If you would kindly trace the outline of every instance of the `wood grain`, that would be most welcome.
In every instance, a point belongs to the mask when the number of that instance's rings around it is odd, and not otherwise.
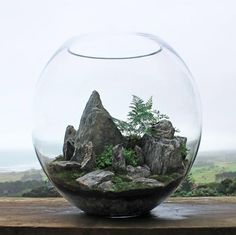
[[[86,215],[78,209],[70,205],[63,198],[41,198],[37,199],[27,198],[0,198],[0,235],[11,235],[15,234],[20,235],[50,235],[54,234],[59,235],[74,235],[76,234],[83,235],[87,234],[92,235],[107,235],[111,234],[118,235],[133,235],[131,234],[139,235],[143,234],[148,235],[156,234],[161,235],[172,235],[199,234],[203,235],[208,234],[220,235],[229,234],[236,234],[236,197],[222,197],[220,198],[171,198],[165,203],[157,207],[148,215],[142,217],[132,218],[125,218],[113,219]]]

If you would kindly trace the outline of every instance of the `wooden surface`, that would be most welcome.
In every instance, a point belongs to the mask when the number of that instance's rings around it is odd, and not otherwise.
[[[66,235],[82,235],[86,234],[93,235],[107,235],[111,234],[118,235],[128,234],[143,235],[155,234],[160,235],[196,234],[201,235],[209,234],[220,235],[228,234],[232,235],[236,234],[236,197],[230,197],[226,198],[174,198],[170,199],[165,203],[157,207],[148,215],[144,217],[132,218],[113,219],[100,217],[89,216],[83,213],[79,210],[69,205],[65,200],[60,198],[53,199],[10,198],[0,198],[0,235],[10,235],[14,234],[21,235]]]

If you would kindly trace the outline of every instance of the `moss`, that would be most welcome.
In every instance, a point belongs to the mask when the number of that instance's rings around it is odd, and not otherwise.
[[[61,170],[60,172],[56,172],[49,168],[49,174],[52,179],[53,180],[62,185],[69,187],[78,187],[78,183],[76,181],[77,178],[81,177],[86,174],[85,172],[76,170]]]
[[[165,184],[167,184],[175,180],[181,176],[179,173],[171,173],[173,174],[165,175],[152,175],[148,178],[154,179],[161,182]]]
[[[56,173],[58,177],[70,180],[74,180],[84,175],[86,173],[82,171],[68,170],[62,170],[61,172],[57,173]]]
[[[57,161],[61,161],[65,160],[63,155],[60,155],[56,157],[53,161],[53,162]]]
[[[152,175],[148,178],[154,179],[161,182],[166,183],[170,182],[171,180],[172,182],[172,177],[169,175]]]
[[[145,184],[138,182],[132,182],[130,179],[120,176],[117,175],[113,177],[112,182],[114,184],[114,188],[113,188],[115,192],[125,191],[129,190],[140,189],[145,189],[150,188],[152,187]]]

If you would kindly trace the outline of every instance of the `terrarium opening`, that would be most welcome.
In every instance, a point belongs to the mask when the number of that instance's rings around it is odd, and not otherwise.
[[[136,34],[102,34],[96,33],[98,34],[89,34],[81,36],[73,41],[68,48],[68,52],[76,56],[97,59],[129,59],[149,56],[157,53],[161,51],[161,47],[157,41],[150,35],[138,33]]]

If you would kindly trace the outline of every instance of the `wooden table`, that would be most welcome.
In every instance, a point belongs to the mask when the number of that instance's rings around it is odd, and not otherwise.
[[[62,198],[41,198],[37,199],[27,198],[0,198],[0,235],[11,235],[15,234],[20,235],[81,235],[87,234],[92,235],[110,235],[108,234],[121,235],[125,234],[132,235],[147,235],[151,234],[162,235],[183,235],[187,234],[196,235],[204,235],[208,234],[221,235],[228,234],[232,235],[236,234],[236,197],[222,197],[220,198],[171,198],[165,203],[157,207],[148,215],[144,217],[133,218],[113,219],[86,215],[78,209],[71,206]]]

